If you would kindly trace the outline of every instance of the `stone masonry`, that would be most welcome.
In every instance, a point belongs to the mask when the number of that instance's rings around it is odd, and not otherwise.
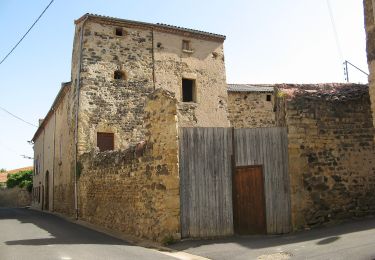
[[[96,15],[86,14],[75,22],[76,26],[73,45],[71,82],[65,84],[33,138],[38,171],[33,184],[42,195],[33,201],[33,207],[57,212],[111,229],[119,230],[125,233],[151,239],[179,238],[179,192],[177,128],[183,126],[228,127],[227,105],[228,99],[225,73],[223,43],[225,36],[167,25],[138,22]],[[112,151],[98,151],[98,133],[111,134],[114,138]],[[183,80],[192,82],[192,101],[183,100]]]
[[[375,0],[363,0],[364,10],[366,38],[366,43],[367,59],[370,76],[369,74],[369,87],[371,102],[371,106],[373,115],[373,119],[375,119],[375,7],[374,9],[375,4]]]
[[[288,85],[280,86],[278,97],[278,107],[284,107],[286,111],[278,111],[277,123],[288,127],[289,172],[291,184],[292,218],[293,226],[297,229],[316,226],[326,223],[356,217],[375,214],[375,166],[375,154],[374,131],[372,120],[368,90],[368,86],[364,85],[347,84],[335,85],[327,84],[306,86],[296,85]],[[285,104],[280,106],[280,102]]]
[[[262,86],[242,84],[228,84],[228,118],[230,121],[232,127],[237,128],[247,128],[270,127],[275,126],[274,97],[274,88],[271,86]]]
[[[138,236],[161,241],[171,238],[180,240],[180,212],[177,133],[177,101],[170,92],[159,90],[150,95],[145,107],[146,114],[143,125],[147,136],[145,140],[138,144],[121,151],[111,151],[99,153],[94,151],[82,155],[80,161],[82,165],[79,180],[80,218],[89,222],[110,229]]]

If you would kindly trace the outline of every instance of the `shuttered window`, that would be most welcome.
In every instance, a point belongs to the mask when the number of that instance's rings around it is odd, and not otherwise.
[[[112,133],[97,132],[97,146],[101,152],[104,151],[114,150],[114,134]]]

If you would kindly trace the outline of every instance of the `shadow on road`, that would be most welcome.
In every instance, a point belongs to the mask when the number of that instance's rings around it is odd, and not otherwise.
[[[339,240],[341,235],[356,232],[370,230],[375,228],[375,218],[371,218],[367,219],[359,220],[344,223],[328,227],[322,227],[310,230],[281,235],[264,235],[242,236],[235,236],[227,238],[208,240],[185,240],[170,246],[173,249],[182,251],[197,248],[203,246],[222,244],[228,244],[232,243],[251,249],[259,249],[271,247],[276,247],[296,243],[318,240],[315,244],[319,246],[320,245],[334,244],[335,242]]]
[[[53,215],[33,210],[16,208],[0,208],[0,220],[16,220],[23,224],[31,224],[36,226],[33,230],[33,236],[38,237],[46,237],[45,232],[51,234],[46,238],[41,238],[7,241],[3,241],[7,245],[32,245],[37,246],[42,245],[65,244],[99,244],[122,245],[130,245],[123,241],[101,233],[67,221]]]

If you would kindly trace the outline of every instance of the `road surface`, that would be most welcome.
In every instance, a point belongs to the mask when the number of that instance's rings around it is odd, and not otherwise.
[[[107,259],[105,260],[129,259],[133,260],[137,259],[144,260],[155,259],[167,260],[176,258],[165,255],[155,250],[145,248],[131,245],[123,241],[78,225],[67,221],[54,215],[27,209],[22,209],[0,208],[0,260],[55,260],[86,260]]]

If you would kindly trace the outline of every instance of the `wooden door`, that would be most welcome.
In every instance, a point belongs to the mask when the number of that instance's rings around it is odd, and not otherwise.
[[[266,220],[265,207],[264,186],[262,166],[240,166],[236,168],[233,181],[233,195],[234,231],[238,234],[266,234]]]

